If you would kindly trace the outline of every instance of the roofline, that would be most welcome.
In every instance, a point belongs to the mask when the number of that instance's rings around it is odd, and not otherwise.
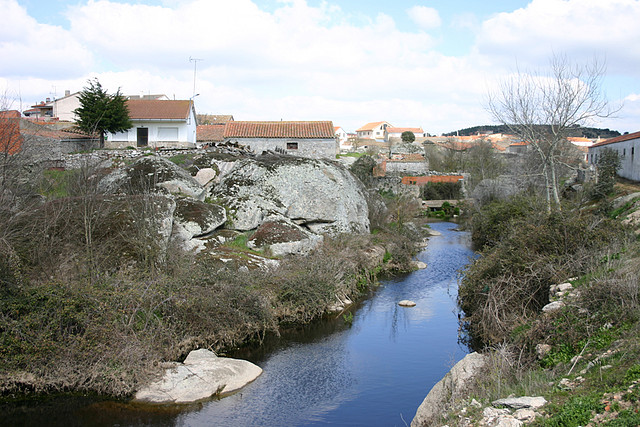
[[[621,142],[640,138],[640,131],[629,134],[623,135],[602,141],[595,144],[594,144],[590,147],[589,148],[602,146],[619,142]]]

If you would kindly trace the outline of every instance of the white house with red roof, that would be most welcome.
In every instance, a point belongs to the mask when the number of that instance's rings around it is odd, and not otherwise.
[[[335,135],[333,123],[329,121],[230,121],[225,125],[224,140],[228,142],[235,142],[247,146],[258,155],[264,151],[274,151],[309,158],[323,158],[334,159],[338,152],[338,142]]]
[[[386,140],[396,139],[401,139],[402,133],[406,132],[410,132],[414,134],[415,138],[422,138],[426,137],[426,133],[424,131],[421,127],[415,128],[388,127],[386,129]]]
[[[391,123],[384,121],[379,122],[374,122],[368,123],[360,128],[356,130],[357,138],[360,139],[371,139],[383,142],[386,141],[386,131],[387,127],[392,127]]]
[[[127,131],[115,133],[108,133],[105,148],[147,147],[161,148],[180,147],[196,147],[196,131],[197,123],[194,103],[190,100],[158,100],[130,99],[126,103],[133,126]]]
[[[640,149],[640,132],[637,132],[629,134],[623,135],[600,142],[593,145],[588,148],[588,162],[596,166],[605,149],[610,149],[617,152],[621,161],[621,167],[618,172],[618,175],[624,178],[636,181],[640,181],[640,152],[637,150]]]

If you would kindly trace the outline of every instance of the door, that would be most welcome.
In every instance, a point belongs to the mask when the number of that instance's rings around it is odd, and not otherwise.
[[[137,128],[137,146],[139,147],[143,147],[148,145],[148,128]]]

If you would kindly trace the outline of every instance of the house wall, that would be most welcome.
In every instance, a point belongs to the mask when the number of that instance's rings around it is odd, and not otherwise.
[[[62,121],[76,121],[76,115],[72,112],[81,106],[79,100],[79,96],[77,94],[59,99],[53,102],[53,116],[58,118]]]
[[[108,133],[105,143],[105,148],[109,148],[114,149],[118,148],[137,147],[137,128],[148,128],[148,146],[154,148],[189,147],[195,146],[196,138],[196,120],[192,113],[191,120],[182,120],[178,121],[172,120],[150,120],[146,121],[138,120],[133,120],[134,127],[124,132],[114,133]]]
[[[640,138],[633,139],[595,147],[589,147],[588,158],[588,163],[596,165],[604,149],[608,148],[618,152],[621,162],[621,167],[618,172],[618,175],[624,178],[636,181],[640,181]]]
[[[236,142],[242,145],[248,146],[251,150],[258,154],[264,151],[271,150],[269,151],[283,150],[289,154],[309,158],[318,158],[334,159],[339,152],[339,146],[336,138],[326,139],[308,139],[286,138],[228,138],[227,141]],[[296,149],[291,148],[293,144],[298,144]]]
[[[417,174],[425,174],[429,172],[428,163],[427,161],[417,162],[390,161],[389,161],[386,161],[386,173],[391,173],[402,174],[406,173]]]

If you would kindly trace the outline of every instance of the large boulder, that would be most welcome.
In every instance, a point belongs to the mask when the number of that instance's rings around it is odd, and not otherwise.
[[[262,373],[262,369],[250,362],[243,360],[217,357],[214,352],[204,349],[191,351],[183,363],[176,363],[167,369],[162,379],[153,383],[138,391],[135,395],[135,401],[159,404],[184,403],[190,403],[209,398],[215,395],[221,396],[238,390],[254,380]]]
[[[269,216],[278,215],[288,218],[296,224],[315,233],[327,233],[333,235],[340,233],[363,233],[369,230],[368,210],[364,187],[349,171],[336,163],[324,160],[306,159],[288,156],[265,155],[252,159],[245,159],[235,163],[233,167],[208,193],[209,197],[220,201],[230,209],[231,228],[239,230],[253,230],[262,224]]]
[[[227,219],[225,207],[188,198],[180,198],[176,200],[176,208],[174,214],[174,226],[182,227],[190,238],[197,237],[205,237],[224,224]]]
[[[204,200],[203,188],[189,173],[172,162],[159,156],[147,156],[136,160],[133,164],[116,170],[102,178],[98,184],[98,191],[107,194],[139,194],[151,192],[166,194],[183,195],[197,199]]]
[[[290,255],[288,254],[306,255],[322,243],[324,237],[310,232],[282,217],[269,218],[262,223],[248,241],[247,246],[251,248],[269,249],[270,253],[275,256]]]
[[[411,427],[416,427],[429,426],[446,410],[448,402],[463,392],[472,378],[479,373],[486,363],[487,357],[475,352],[466,356],[453,367],[439,382],[435,384],[419,407],[411,423]]]

